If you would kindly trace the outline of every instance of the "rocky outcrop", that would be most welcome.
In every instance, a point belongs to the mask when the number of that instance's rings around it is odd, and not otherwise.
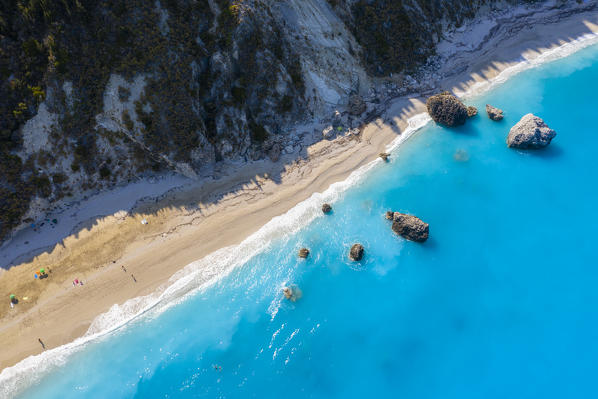
[[[354,261],[359,261],[363,258],[364,252],[364,248],[361,244],[357,243],[351,247],[349,255],[349,258]]]
[[[388,220],[393,220],[394,216],[394,212],[389,210],[385,214],[385,218]]]
[[[489,118],[494,121],[499,121],[503,119],[503,110],[500,109],[492,106],[488,104],[486,104],[486,111],[488,115]]]
[[[383,153],[379,153],[379,157],[385,161],[389,161],[388,160],[390,156],[390,154],[385,152],[381,152]]]
[[[354,95],[349,98],[348,106],[347,108],[349,113],[352,115],[358,116],[362,114],[366,109],[366,105],[361,96],[357,95]]]
[[[307,258],[310,252],[309,249],[305,248],[301,248],[298,252],[298,255],[299,257],[304,259]]]
[[[297,285],[291,285],[287,286],[282,289],[284,297],[289,300],[293,302],[301,298],[302,294],[302,292]]]
[[[425,242],[429,236],[429,224],[414,216],[400,213],[398,212],[394,212],[393,217],[392,230],[407,240],[418,242]]]
[[[467,106],[467,114],[469,118],[470,118],[477,115],[478,113],[478,111],[476,107],[472,106]]]
[[[546,147],[556,135],[555,131],[547,126],[545,122],[540,118],[530,113],[523,116],[519,122],[511,128],[507,138],[507,145],[512,148],[527,149],[534,149]]]
[[[469,115],[467,107],[455,96],[448,92],[444,92],[439,94],[429,97],[426,103],[428,113],[435,122],[445,126],[452,127],[462,125],[465,123]]]
[[[276,143],[272,145],[272,146],[268,152],[268,156],[272,162],[276,162],[279,160],[281,153],[281,148],[280,144]]]
[[[332,210],[332,208],[330,204],[326,203],[325,202],[322,206],[322,212],[325,214],[327,214],[331,212]]]

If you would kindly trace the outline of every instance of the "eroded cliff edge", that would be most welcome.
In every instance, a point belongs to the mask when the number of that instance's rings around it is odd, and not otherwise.
[[[2,76],[0,103],[0,239],[17,226],[32,222],[45,210],[64,198],[74,197],[87,190],[107,187],[169,169],[190,177],[209,176],[215,164],[223,160],[241,161],[267,158],[277,160],[280,153],[297,151],[305,141],[296,123],[316,120],[325,122],[324,135],[309,137],[316,140],[347,131],[358,133],[362,121],[377,112],[386,98],[433,88],[434,73],[443,60],[435,50],[446,34],[456,31],[473,18],[489,18],[513,6],[540,7],[578,7],[570,2],[503,1],[355,0],[210,0],[116,1],[66,0],[59,2],[28,1],[3,1],[0,16],[0,72]]]

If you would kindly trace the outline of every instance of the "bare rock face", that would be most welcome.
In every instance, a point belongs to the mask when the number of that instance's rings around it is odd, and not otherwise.
[[[358,261],[362,259],[363,257],[364,252],[364,248],[361,244],[357,243],[351,247],[349,255],[349,258],[354,261]]]
[[[309,249],[305,248],[301,248],[298,252],[298,256],[301,258],[307,258],[310,252]]]
[[[359,116],[360,115],[366,110],[366,105],[361,96],[357,95],[354,95],[349,98],[348,105],[348,110],[351,115]]]
[[[494,121],[499,121],[503,119],[503,110],[500,109],[492,106],[488,104],[486,104],[486,111],[490,119]]]
[[[281,153],[281,146],[277,143],[275,143],[268,152],[268,156],[271,160],[272,162],[276,162],[279,160]]]
[[[467,106],[467,114],[469,118],[470,118],[477,115],[478,113],[478,111],[476,107],[472,106]]]
[[[330,204],[326,203],[322,205],[322,212],[325,214],[327,214],[331,212],[332,210],[332,208]]]
[[[448,92],[444,92],[439,94],[429,97],[426,103],[428,112],[433,120],[437,123],[450,127],[458,126],[464,124],[469,116],[467,107],[455,96]]]
[[[556,135],[556,132],[552,129],[548,127],[542,119],[530,113],[523,116],[519,122],[511,128],[507,138],[507,145],[512,148],[529,149],[534,149],[546,147]]]
[[[395,212],[393,218],[392,230],[406,239],[411,241],[420,242],[424,242],[428,239],[429,233],[429,224],[414,216]]]

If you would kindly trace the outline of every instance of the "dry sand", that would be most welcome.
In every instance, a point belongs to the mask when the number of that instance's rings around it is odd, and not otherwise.
[[[0,369],[13,365],[27,356],[39,353],[42,349],[37,338],[42,339],[48,349],[67,343],[84,334],[96,316],[107,311],[113,304],[154,291],[184,266],[220,248],[239,243],[274,217],[285,212],[314,193],[323,191],[333,183],[345,179],[351,172],[373,160],[398,136],[397,128],[388,123],[392,119],[402,132],[405,128],[409,117],[425,111],[423,100],[415,97],[398,99],[390,103],[386,116],[367,125],[360,137],[340,138],[332,142],[322,141],[309,147],[303,159],[290,162],[288,157],[275,164],[268,161],[255,162],[251,167],[239,168],[228,177],[175,191],[157,202],[141,204],[127,217],[121,220],[111,215],[97,220],[94,225],[67,238],[50,252],[38,256],[31,262],[14,267],[0,275],[0,298],[6,298],[6,306],[0,306]],[[502,71],[520,62],[522,56],[534,60],[546,51],[598,30],[598,13],[593,11],[571,15],[553,10],[548,16],[536,15],[532,24],[530,16],[512,22],[476,49],[458,52],[439,72],[446,76],[453,71],[462,71],[446,78],[436,88],[463,90],[493,78]],[[33,280],[33,271],[41,267],[50,268],[49,278]],[[8,296],[11,292],[17,294],[21,301],[13,310],[8,307]],[[72,287],[74,277],[83,280],[84,286]],[[285,170],[275,182],[267,176],[278,176],[281,167]],[[144,217],[150,222],[146,226],[139,223]],[[481,109],[479,117],[486,117]]]

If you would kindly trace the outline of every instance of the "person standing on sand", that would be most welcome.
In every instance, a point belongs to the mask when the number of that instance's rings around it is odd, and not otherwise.
[[[122,270],[125,272],[127,271],[125,267],[123,266],[125,265],[121,265]]]
[[[135,283],[137,282],[137,281],[133,274],[131,274],[131,276]]]
[[[41,339],[42,338],[38,338],[38,340],[44,350],[46,349],[45,345]]]

